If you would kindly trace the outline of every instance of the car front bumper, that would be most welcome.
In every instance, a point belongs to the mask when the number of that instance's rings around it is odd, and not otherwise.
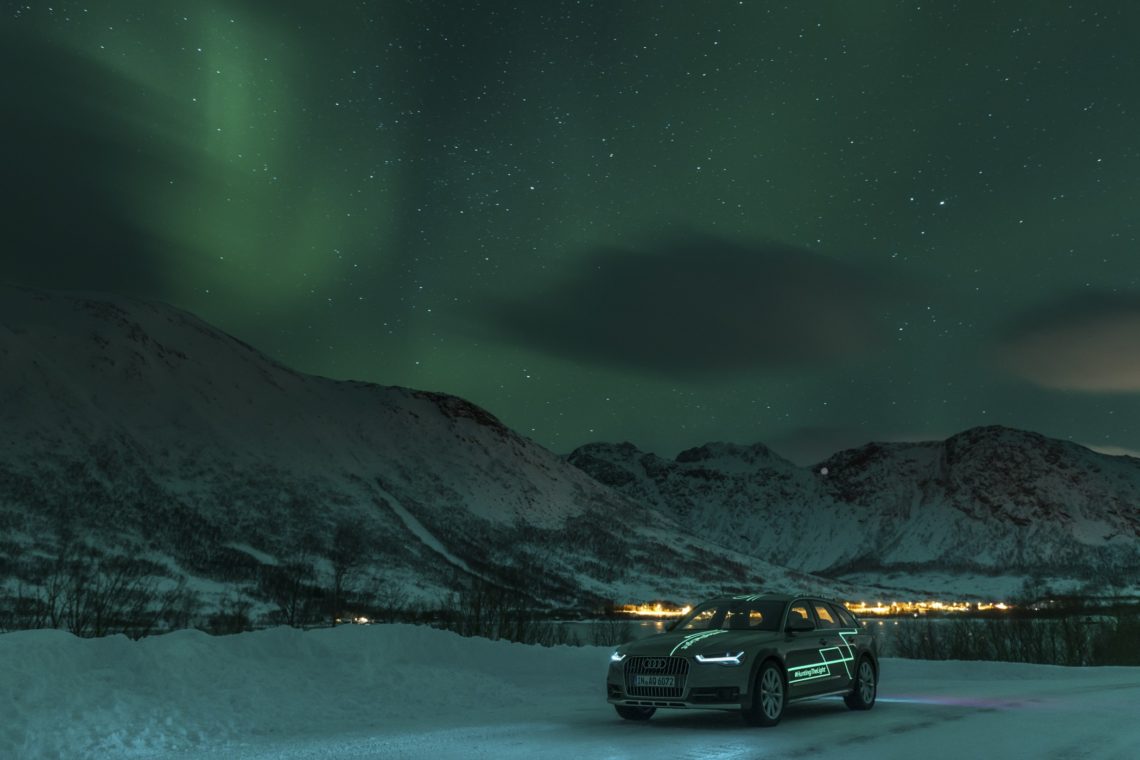
[[[749,671],[746,666],[740,668],[693,664],[676,692],[668,695],[631,693],[629,676],[620,664],[616,663],[610,667],[607,679],[607,701],[615,705],[643,707],[738,710],[750,704],[750,697],[744,686]]]

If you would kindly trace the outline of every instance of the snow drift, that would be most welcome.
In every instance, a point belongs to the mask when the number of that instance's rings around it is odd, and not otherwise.
[[[878,704],[869,713],[850,713],[838,698],[791,705],[779,727],[748,729],[735,714],[704,711],[661,711],[646,725],[620,721],[603,697],[609,649],[531,646],[460,637],[447,632],[408,626],[347,626],[305,632],[284,628],[219,638],[188,630],[134,642],[121,636],[83,640],[58,631],[31,631],[0,635],[0,758],[232,758],[288,760],[299,758],[620,758],[663,757],[772,758],[1057,757],[1133,758],[1140,734],[1133,712],[1140,701],[1140,668],[1073,668],[995,663],[883,660]]]

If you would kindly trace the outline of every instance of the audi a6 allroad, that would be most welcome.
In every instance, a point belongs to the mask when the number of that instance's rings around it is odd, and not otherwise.
[[[607,696],[622,719],[647,721],[658,708],[702,708],[740,711],[746,723],[771,727],[780,721],[786,705],[796,701],[841,694],[851,710],[871,710],[876,698],[879,667],[875,641],[841,603],[809,596],[758,594],[711,599],[697,606],[665,632],[620,646],[612,655],[607,678]]]

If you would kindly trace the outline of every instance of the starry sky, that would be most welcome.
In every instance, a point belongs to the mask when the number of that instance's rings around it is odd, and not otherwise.
[[[763,442],[801,464],[866,441],[942,438],[978,424],[1004,424],[1117,451],[1140,451],[1140,59],[1134,51],[1140,4],[1124,2],[651,2],[640,0],[297,2],[108,0],[97,2],[5,2],[0,20],[5,184],[0,280],[39,287],[110,291],[172,302],[304,372],[456,393],[486,407],[510,426],[562,454],[587,441],[629,441],[665,456],[707,441]]]

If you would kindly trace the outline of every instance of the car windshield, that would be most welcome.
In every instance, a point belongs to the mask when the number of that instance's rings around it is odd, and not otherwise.
[[[778,631],[783,614],[785,603],[777,601],[757,601],[729,600],[702,604],[693,609],[689,614],[679,620],[673,630],[706,630],[713,629]]]

